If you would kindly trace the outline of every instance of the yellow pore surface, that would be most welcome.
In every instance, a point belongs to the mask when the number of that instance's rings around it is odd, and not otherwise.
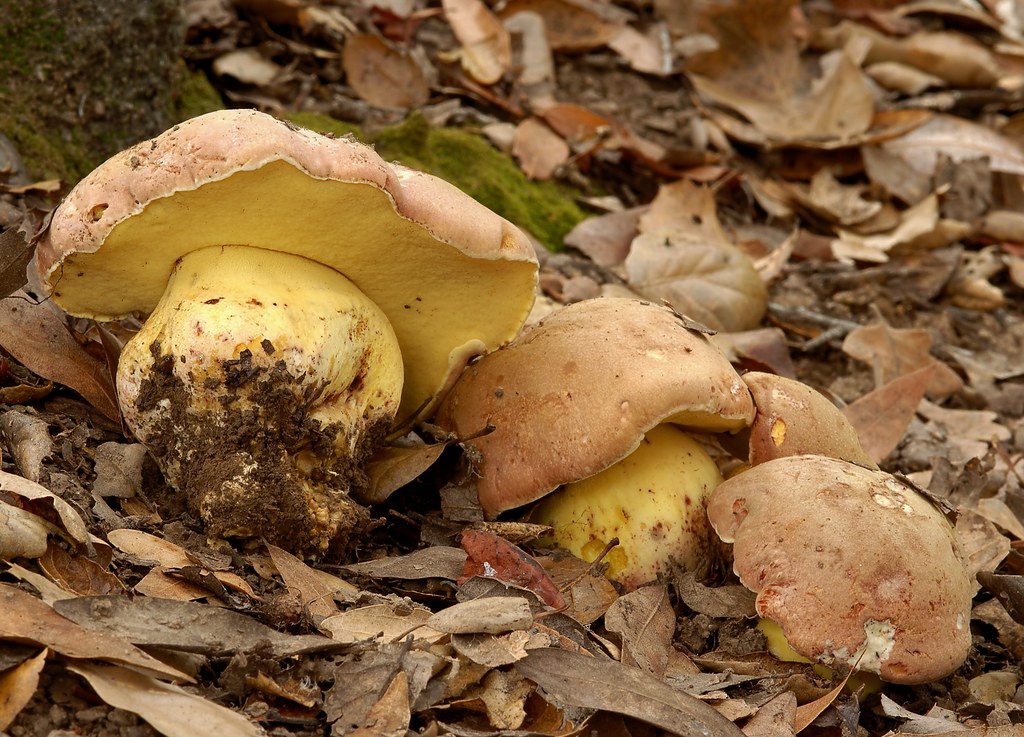
[[[508,313],[525,318],[533,301],[534,267],[532,263],[469,258],[454,247],[435,239],[424,227],[398,216],[388,195],[368,184],[314,179],[287,162],[275,161],[256,170],[238,172],[226,178],[150,202],[141,212],[113,227],[101,251],[70,255],[53,278],[55,295],[62,304],[87,304],[96,319],[115,318],[134,312],[149,313],[159,301],[175,262],[186,253],[209,246],[240,245],[295,254],[326,265],[344,275],[387,315],[401,346],[405,369],[405,384],[400,415],[410,415],[435,394],[448,375],[450,359],[492,348],[511,338],[520,325]]]
[[[631,589],[655,579],[658,573],[667,571],[670,557],[690,571],[706,564],[712,532],[704,509],[711,490],[722,481],[719,469],[701,445],[686,433],[672,425],[662,424],[649,431],[635,452],[600,473],[581,481],[565,485],[542,502],[535,511],[534,521],[554,527],[554,543],[587,561],[593,561],[614,537],[620,542],[605,558],[609,565],[608,576]]]

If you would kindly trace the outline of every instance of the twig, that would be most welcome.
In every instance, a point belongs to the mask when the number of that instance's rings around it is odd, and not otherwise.
[[[835,317],[800,306],[791,307],[775,303],[769,303],[768,308],[771,315],[781,322],[791,321],[808,323],[826,328],[823,332],[795,347],[803,351],[811,351],[831,341],[839,340],[852,331],[863,326],[856,322]]]

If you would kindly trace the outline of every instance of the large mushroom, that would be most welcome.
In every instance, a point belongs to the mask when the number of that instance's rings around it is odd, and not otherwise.
[[[971,645],[970,612],[973,590],[953,528],[942,512],[909,485],[888,474],[832,458],[806,455],[775,458],[726,480],[713,491],[706,513],[722,541],[733,543],[734,569],[744,586],[757,593],[757,613],[779,625],[792,648],[800,655],[828,666],[871,672],[896,683],[923,683],[944,677],[962,664]]]
[[[712,538],[704,512],[705,497],[721,479],[716,465],[701,445],[679,427],[706,432],[730,432],[746,426],[754,416],[748,390],[729,363],[703,334],[669,309],[638,300],[609,298],[581,302],[557,311],[531,327],[510,344],[470,365],[439,407],[436,423],[467,441],[477,459],[477,493],[488,517],[530,503],[560,489],[540,506],[533,519],[553,526],[555,542],[587,560],[594,560],[614,537],[621,545],[608,555],[609,575],[630,589],[655,578],[674,556],[693,569],[710,554]]]
[[[123,350],[117,374],[118,395],[127,426],[150,449],[171,485],[182,490],[213,536],[262,537],[300,552],[317,553],[363,528],[368,512],[348,499],[347,490],[360,483],[362,462],[396,425],[427,413],[469,360],[516,335],[532,304],[537,267],[531,243],[518,229],[442,180],[383,161],[366,145],[313,133],[248,109],[201,115],[111,158],[80,182],[57,209],[36,254],[38,273],[56,301],[71,314],[104,320],[149,313],[144,326]]]

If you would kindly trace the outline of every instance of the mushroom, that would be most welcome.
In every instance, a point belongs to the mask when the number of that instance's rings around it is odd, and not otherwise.
[[[856,431],[840,410],[822,394],[802,382],[765,372],[746,372],[742,377],[749,389],[756,409],[755,417],[749,431],[749,462],[753,466],[778,457],[810,454],[827,456],[860,464],[870,468],[877,468],[875,462],[862,447]]]
[[[463,445],[475,451],[478,497],[488,517],[534,502],[560,487],[564,488],[538,508],[536,520],[553,526],[555,542],[587,560],[594,560],[615,536],[622,545],[609,555],[609,575],[630,589],[654,579],[674,555],[692,570],[708,556],[713,538],[704,513],[704,497],[721,478],[714,462],[700,444],[671,424],[706,432],[731,432],[751,421],[754,409],[747,389],[728,361],[704,335],[670,309],[633,299],[600,298],[562,308],[531,327],[510,344],[470,365],[439,407],[435,422],[460,437],[473,437]],[[480,435],[490,425],[494,431]]]
[[[213,536],[261,537],[299,552],[319,553],[364,528],[369,513],[348,498],[347,491],[363,482],[362,462],[395,427],[427,413],[469,360],[515,336],[532,305],[537,266],[531,243],[518,229],[442,180],[383,161],[366,145],[313,133],[252,110],[228,110],[194,118],[111,158],[80,182],[57,209],[36,253],[38,276],[68,313],[104,321],[149,312],[145,325],[124,348],[117,372],[118,395],[127,426],[151,451],[171,485],[183,492]]]
[[[888,474],[824,456],[807,455],[778,458],[755,466],[723,482],[712,493],[706,514],[722,541],[733,544],[734,570],[743,584],[756,593],[756,612],[780,625],[791,647],[802,656],[834,668],[849,668],[875,673],[885,680],[908,684],[934,681],[954,671],[965,659],[971,643],[969,623],[973,590],[954,529],[941,511],[906,483]]]

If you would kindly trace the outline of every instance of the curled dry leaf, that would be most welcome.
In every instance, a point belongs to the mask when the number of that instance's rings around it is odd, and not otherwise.
[[[987,156],[992,171],[1024,175],[1024,148],[1019,142],[988,127],[959,117],[947,115],[936,115],[929,121],[907,133],[882,144],[883,148],[901,156],[917,170],[929,175],[933,174],[941,157],[945,156],[955,163]]]
[[[127,443],[107,442],[97,446],[95,454],[95,467],[96,479],[93,486],[94,494],[105,497],[129,498],[136,495],[142,487],[142,473],[147,454],[145,447],[138,443]]]
[[[350,609],[322,620],[319,625],[320,630],[329,634],[333,639],[343,643],[354,643],[365,640],[372,640],[380,637],[386,642],[401,638],[411,633],[415,639],[436,642],[446,637],[447,634],[425,626],[432,615],[430,610],[419,605],[403,606],[388,603],[383,603]]]
[[[867,363],[872,367],[876,387],[881,387],[893,380],[928,366],[935,366],[935,373],[928,385],[927,396],[933,398],[946,397],[958,391],[964,385],[958,374],[945,364],[939,361],[930,354],[933,338],[929,331],[922,329],[905,329],[893,328],[886,323],[882,322],[858,328],[850,332],[843,341],[842,350],[853,358]]]
[[[242,83],[258,86],[266,86],[273,82],[282,69],[278,64],[264,57],[255,48],[243,48],[230,51],[218,57],[213,63],[213,72],[219,76],[230,76]]]
[[[446,446],[445,442],[434,444],[419,444],[411,446],[387,446],[377,451],[366,466],[368,481],[366,487],[354,494],[362,503],[381,503],[391,496],[394,492],[415,480],[429,468],[440,456]]]
[[[343,644],[319,635],[296,635],[284,634],[242,613],[204,604],[149,597],[128,598],[121,595],[63,599],[53,605],[59,614],[89,630],[122,638],[138,646],[154,647],[213,656],[221,656],[250,651],[258,645],[274,657],[281,658],[320,652],[333,652],[343,649]]]
[[[193,737],[198,734],[215,734],[221,737],[261,737],[265,732],[238,712],[216,704],[179,687],[122,667],[79,662],[68,666],[69,670],[83,677],[105,703],[139,715],[167,737]]]
[[[120,419],[113,382],[104,364],[87,353],[72,336],[55,308],[49,301],[38,303],[20,290],[11,298],[0,300],[0,345],[32,372],[42,377],[64,385],[78,392],[105,416],[116,421]]]
[[[38,644],[51,649],[67,657],[100,660],[131,666],[142,672],[162,677],[191,682],[192,678],[141,651],[122,638],[86,629],[58,614],[53,608],[31,595],[11,585],[0,584],[0,638]]]
[[[787,0],[746,0],[742,2],[703,5],[697,28],[719,42],[716,50],[691,56],[687,61],[688,75],[702,97],[742,114],[765,140],[775,142],[827,143],[849,141],[868,130],[872,123],[874,105],[870,89],[856,61],[844,52],[837,52],[819,76],[814,76],[801,61],[791,13],[792,3]]]
[[[610,632],[620,636],[622,643],[622,663],[636,667],[659,678],[664,677],[668,664],[676,622],[675,614],[670,602],[667,589],[659,584],[640,588],[622,596],[611,605],[605,615],[605,627]]]
[[[411,717],[409,681],[405,671],[399,671],[379,699],[368,711],[364,726],[348,733],[350,737],[406,737]]]
[[[570,159],[570,148],[563,138],[556,133],[538,117],[529,117],[518,124],[513,138],[512,151],[524,173],[531,179],[540,180],[550,179]]]
[[[511,64],[511,38],[498,17],[480,0],[443,0],[442,6],[453,32],[462,46],[461,57],[462,66],[474,80],[483,84],[492,84],[500,80]]]
[[[0,730],[6,730],[32,698],[39,684],[39,678],[46,661],[48,651],[44,648],[39,654],[24,661],[0,674]]]
[[[665,300],[677,311],[715,330],[734,332],[755,328],[765,313],[767,296],[766,288],[747,254],[729,243],[711,243],[691,240],[687,235],[669,232],[643,234],[634,239],[625,266],[629,285],[643,297],[659,302]]]
[[[733,723],[706,704],[640,669],[609,660],[552,648],[539,648],[514,665],[516,669],[543,689],[545,698],[558,704],[604,710],[633,717],[683,737],[705,737],[710,734],[716,737],[744,737],[743,732]]]
[[[507,18],[514,14],[526,11],[537,13],[543,18],[546,35],[552,49],[556,51],[579,52],[595,49],[605,45],[614,37],[623,22],[614,6],[577,0],[511,0],[502,9],[502,17]]]
[[[35,512],[45,519],[53,523],[60,522],[60,529],[71,539],[81,545],[90,545],[90,536],[84,520],[72,506],[42,486],[19,476],[0,471],[0,493],[22,498],[25,509]]]
[[[36,415],[25,411],[9,410],[0,415],[0,431],[20,473],[27,479],[34,482],[40,481],[44,460],[50,456],[53,450],[53,442],[50,436],[48,423]]]
[[[951,32],[919,32],[904,38],[896,38],[852,22],[843,22],[834,28],[823,31],[818,40],[826,48],[840,49],[848,47],[855,38],[865,50],[864,63],[896,62],[913,67],[940,78],[954,87],[992,87],[998,82],[1001,71],[991,52],[977,41],[963,34]]]
[[[393,108],[417,108],[426,104],[430,95],[430,87],[422,68],[410,54],[401,52],[375,34],[357,34],[346,38],[342,59],[347,81],[359,97],[376,107]]]
[[[533,624],[533,616],[529,602],[524,597],[508,596],[493,596],[456,603],[432,615],[425,623],[427,627],[450,634],[464,634],[473,633],[496,634],[525,629]]]
[[[46,552],[48,536],[55,528],[33,513],[0,500],[0,559],[5,561],[17,558],[39,558]]]

